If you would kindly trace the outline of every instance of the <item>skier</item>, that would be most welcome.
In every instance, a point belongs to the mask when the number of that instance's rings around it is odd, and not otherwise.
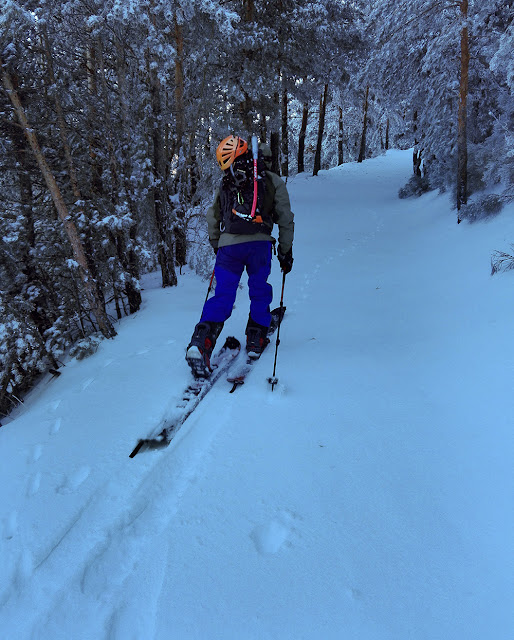
[[[271,149],[265,144],[260,143],[257,155],[255,142],[252,154],[245,140],[237,136],[228,136],[219,145],[216,152],[217,161],[224,175],[216,192],[214,202],[207,212],[209,240],[216,255],[215,269],[216,285],[215,295],[204,304],[200,321],[196,326],[186,352],[186,359],[196,377],[205,377],[211,373],[210,358],[218,337],[233,308],[240,279],[245,268],[248,274],[250,312],[246,330],[246,349],[250,358],[258,358],[268,343],[267,333],[271,320],[270,305],[272,301],[272,286],[267,282],[271,269],[272,247],[276,241],[271,235],[274,223],[278,224],[279,232],[277,257],[284,274],[290,273],[293,264],[292,249],[294,230],[294,219],[286,186],[279,176],[271,171]]]

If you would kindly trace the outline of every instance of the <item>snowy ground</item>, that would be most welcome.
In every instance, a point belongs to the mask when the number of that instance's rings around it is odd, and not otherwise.
[[[128,458],[129,451],[172,409],[188,376],[183,351],[199,315],[207,284],[189,272],[181,277],[178,288],[161,290],[156,276],[148,279],[141,312],[119,323],[117,340],[104,342],[91,359],[69,362],[60,378],[37,388],[13,421],[0,429],[0,633],[1,639],[131,640],[210,639],[506,640],[514,637],[514,532],[513,413],[514,343],[512,330],[514,273],[489,276],[492,251],[509,250],[514,238],[514,206],[489,223],[457,226],[447,195],[400,201],[396,193],[410,175],[410,152],[392,152],[381,158],[289,181],[296,221],[295,264],[286,284],[287,317],[283,324],[278,366],[279,385],[272,394],[265,378],[272,373],[273,347],[258,361],[247,384],[231,396],[222,378],[166,450]],[[246,284],[223,334],[242,338],[248,310]],[[276,264],[272,276],[277,299],[281,277]]]

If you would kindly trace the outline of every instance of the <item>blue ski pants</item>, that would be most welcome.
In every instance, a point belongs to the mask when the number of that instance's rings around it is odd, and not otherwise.
[[[248,280],[250,303],[250,315],[255,322],[264,326],[269,326],[271,321],[270,305],[272,301],[273,292],[272,287],[267,281],[271,271],[272,243],[267,241],[251,241],[238,244],[220,247],[217,253],[215,268],[216,287],[214,296],[207,300],[203,308],[201,321],[222,322],[228,319],[231,314],[236,297],[238,286],[245,267],[248,274]]]

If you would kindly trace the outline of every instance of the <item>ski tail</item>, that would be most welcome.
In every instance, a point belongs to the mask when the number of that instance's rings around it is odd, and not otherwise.
[[[284,317],[286,310],[286,306],[281,306],[276,308],[271,311],[271,315],[272,317],[270,327],[268,331],[268,337],[274,334],[278,328],[279,325],[282,321]]]
[[[238,387],[244,384],[247,375],[250,371],[254,363],[259,359],[261,354],[255,354],[252,358],[249,354],[242,365],[238,366],[237,363],[231,368],[231,372],[227,378],[227,381],[233,385],[228,393],[234,393]],[[284,316],[286,310],[286,306],[280,306],[271,311],[272,318],[270,326],[268,330],[267,337],[270,338],[277,330]]]

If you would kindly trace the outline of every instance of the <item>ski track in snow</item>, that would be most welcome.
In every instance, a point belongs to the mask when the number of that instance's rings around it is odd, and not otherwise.
[[[150,549],[162,543],[159,536],[173,517],[184,493],[197,476],[198,466],[215,430],[200,438],[186,464],[177,468],[169,449],[164,456],[148,456],[137,461],[140,467],[145,468],[145,462],[150,464],[140,478],[139,483],[134,484],[134,462],[127,457],[125,476],[126,486],[132,489],[126,494],[130,501],[124,505],[120,499],[118,481],[124,486],[123,478],[95,490],[55,540],[35,558],[28,552],[22,554],[15,565],[14,589],[5,600],[14,599],[15,610],[25,606],[30,610],[29,601],[34,597],[33,590],[27,587],[29,578],[35,583],[46,584],[45,589],[49,620],[56,621],[68,615],[64,610],[69,590],[80,593],[80,600],[91,603],[91,610],[96,612],[90,623],[100,633],[106,632],[108,637],[121,637],[112,630],[123,625],[117,609],[123,610],[123,585],[138,564],[141,547],[146,541]],[[88,467],[82,467],[67,476],[56,489],[57,494],[66,495],[76,492],[87,480],[92,470]],[[30,480],[29,495],[35,497],[41,482],[41,474],[37,471]],[[89,523],[102,522],[102,529],[86,541],[83,537]],[[55,567],[67,568],[60,575],[62,587],[51,583]],[[3,537],[9,538],[16,534],[14,513]],[[21,636],[31,628],[29,614],[20,628]],[[179,432],[175,448],[188,431],[188,425],[183,425],[184,433]],[[48,628],[49,637],[58,637],[52,621]],[[82,557],[72,557],[73,549],[82,547]],[[198,409],[196,419],[207,411],[206,406]],[[163,484],[163,478],[169,478],[169,484]],[[116,574],[112,574],[112,567],[116,567]],[[19,598],[25,590],[25,597]]]
[[[90,378],[88,379],[82,383],[81,387],[81,391],[85,391],[94,381],[94,378]]]

